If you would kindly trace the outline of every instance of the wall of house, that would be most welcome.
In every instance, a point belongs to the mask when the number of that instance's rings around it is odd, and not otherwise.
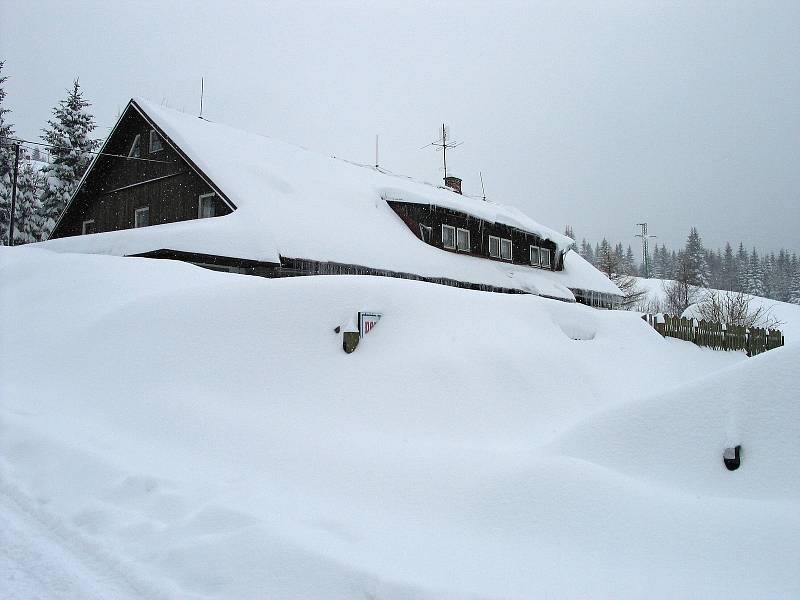
[[[81,235],[84,221],[93,220],[96,233],[133,228],[136,208],[149,207],[149,224],[154,225],[198,218],[199,195],[213,192],[212,188],[162,139],[162,150],[150,152],[150,125],[135,109],[129,107],[107,143],[104,153],[127,157],[136,136],[140,137],[140,161],[106,155],[98,157],[75,198],[51,238]],[[215,209],[218,216],[232,212],[220,197],[215,197]]]
[[[387,202],[418,238],[444,251],[479,256],[488,259],[522,265],[530,265],[530,245],[550,249],[550,268],[554,270],[563,270],[563,258],[557,254],[557,245],[550,240],[543,239],[532,233],[523,231],[500,223],[488,222],[465,213],[442,207],[390,200]],[[445,248],[442,242],[442,224],[470,230],[470,251],[467,252]],[[489,235],[512,240],[512,257],[511,261],[489,256]],[[429,240],[424,240],[421,232],[420,225],[431,227],[431,235]]]

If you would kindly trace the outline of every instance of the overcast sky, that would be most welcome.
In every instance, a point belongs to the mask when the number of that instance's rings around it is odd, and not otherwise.
[[[36,139],[53,106],[78,75],[104,136],[130,97],[140,96],[197,114],[201,77],[205,78],[204,114],[209,118],[351,160],[373,163],[375,134],[381,134],[380,163],[388,169],[428,181],[441,179],[441,155],[420,147],[434,139],[443,121],[462,146],[452,152],[448,167],[464,179],[465,193],[481,194],[478,172],[482,170],[489,199],[518,206],[540,222],[560,230],[571,223],[578,239],[606,236],[637,248],[635,222],[648,221],[660,244],[683,245],[690,226],[697,226],[707,246],[716,247],[729,240],[769,250],[800,245],[800,2],[447,2],[256,2],[84,1],[56,2],[0,0],[0,60],[4,59],[10,117],[19,135]]]

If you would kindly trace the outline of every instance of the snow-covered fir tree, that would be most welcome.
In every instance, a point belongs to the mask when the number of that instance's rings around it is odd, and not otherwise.
[[[12,177],[14,157],[14,150],[8,138],[14,135],[13,128],[6,116],[10,111],[4,104],[6,94],[4,84],[8,77],[2,74],[4,62],[0,60],[0,245],[6,245],[8,241],[8,230],[10,218],[10,207],[12,187]]]
[[[749,288],[749,280],[750,276],[749,259],[748,254],[742,241],[739,245],[736,256],[736,270],[737,274],[735,291],[746,292]]]
[[[635,263],[635,258],[634,254],[630,245],[629,244],[625,253],[625,267],[627,271],[626,274],[630,275],[634,275],[636,270]]]
[[[721,289],[732,290],[734,289],[737,281],[736,262],[732,248],[729,242],[726,242],[725,250],[722,259],[720,267],[721,272],[719,277]]]
[[[93,151],[98,147],[99,141],[89,137],[96,126],[92,115],[86,109],[91,105],[84,98],[77,78],[66,98],[60,101],[53,111],[53,118],[49,120],[42,138],[50,146],[52,162],[44,168],[46,179],[42,200],[45,234],[49,235],[91,160]]]
[[[764,279],[762,262],[757,252],[756,248],[753,248],[748,260],[747,283],[747,287],[746,292],[753,295],[763,296],[764,292],[763,283]]]
[[[791,265],[790,288],[788,302],[800,305],[800,261],[795,253],[793,254],[791,260]]]
[[[44,182],[44,175],[34,167],[26,154],[22,159],[18,174],[18,186],[15,210],[14,245],[18,245],[36,242],[42,239],[44,225],[40,197]]]
[[[580,256],[586,260],[591,264],[595,264],[595,254],[591,244],[587,242],[588,241],[583,237],[579,251]]]
[[[688,236],[685,249],[686,261],[686,268],[688,271],[688,284],[701,287],[708,287],[710,282],[710,273],[706,253],[699,234],[696,228],[692,227]]]

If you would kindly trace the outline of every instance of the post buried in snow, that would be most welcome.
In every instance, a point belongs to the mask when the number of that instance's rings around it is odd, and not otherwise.
[[[358,331],[343,331],[343,350],[348,354],[352,353],[356,348],[360,340],[360,335]]]
[[[741,456],[740,454],[741,448],[740,444],[733,447],[726,447],[723,454],[723,461],[726,467],[730,471],[736,470],[740,467],[741,461]]]

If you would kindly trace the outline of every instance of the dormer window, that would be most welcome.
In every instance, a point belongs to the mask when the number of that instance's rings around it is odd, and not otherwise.
[[[163,150],[163,144],[161,138],[155,130],[150,130],[149,135],[149,153],[154,153]]]
[[[540,248],[540,263],[543,268],[551,269],[551,251],[546,248]]]
[[[470,231],[462,228],[457,228],[457,250],[464,252],[470,252]]]
[[[449,249],[456,249],[457,246],[456,241],[456,228],[452,226],[442,224],[442,244],[444,248]]]
[[[128,157],[137,158],[141,157],[140,139],[141,137],[138,133],[135,137],[128,154]]]
[[[530,248],[530,264],[533,266],[540,266],[540,247],[531,245]]]
[[[432,228],[425,225],[421,224],[419,225],[420,233],[421,240],[427,243],[431,243],[432,232]]]
[[[499,258],[505,260],[512,260],[512,245],[511,240],[494,236],[489,236],[489,253],[490,257]]]
[[[505,260],[512,260],[512,244],[510,240],[506,239],[501,239],[500,257]]]

